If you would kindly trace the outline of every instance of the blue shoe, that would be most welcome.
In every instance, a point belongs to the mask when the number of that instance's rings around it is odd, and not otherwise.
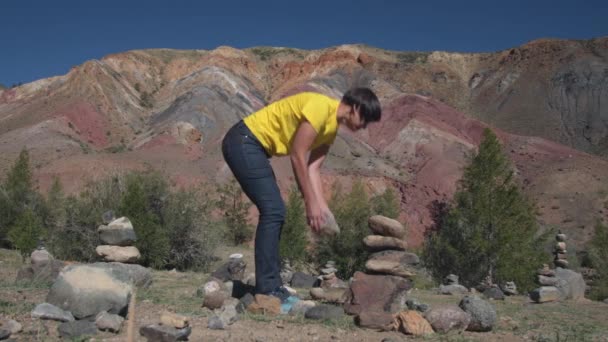
[[[283,314],[288,314],[294,304],[300,300],[298,297],[294,296],[289,296],[285,301],[285,302],[281,304],[281,313]]]
[[[280,300],[282,304],[286,302],[286,300],[290,297],[290,293],[283,287],[282,286],[275,289],[275,290],[267,294],[267,295],[276,297]]]

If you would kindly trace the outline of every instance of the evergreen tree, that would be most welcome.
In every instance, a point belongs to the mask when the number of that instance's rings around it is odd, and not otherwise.
[[[496,283],[514,281],[524,291],[533,287],[535,270],[544,262],[543,249],[539,247],[543,238],[538,236],[538,227],[533,204],[522,194],[515,182],[512,170],[496,136],[491,130],[486,129],[477,153],[465,169],[452,203],[451,207],[438,230],[429,235],[425,244],[424,258],[426,263],[438,280],[450,273],[458,274],[463,283],[468,286],[475,286],[488,276]]]
[[[239,245],[251,239],[252,235],[252,230],[250,226],[247,222],[247,213],[248,215],[249,202],[243,199],[243,192],[235,179],[230,182],[219,186],[218,189],[219,199],[217,203],[218,207],[222,210],[224,215],[223,219],[226,229],[226,239],[235,246]]]
[[[136,246],[139,250],[141,254],[141,261],[143,265],[155,268],[163,268],[166,264],[169,258],[170,244],[168,234],[160,225],[159,218],[155,213],[155,206],[159,206],[159,203],[149,202],[140,177],[132,177],[127,179],[127,187],[119,209],[120,215],[125,216],[132,222],[137,238]]]
[[[31,208],[27,208],[20,213],[15,222],[13,227],[9,230],[9,239],[14,247],[18,249],[24,258],[29,255],[35,250],[41,238],[43,238],[45,234],[41,220]]]
[[[293,266],[303,262],[307,259],[306,248],[308,243],[307,234],[308,224],[307,226],[306,217],[303,200],[297,187],[293,187],[290,191],[286,207],[286,217],[285,222],[282,228],[280,244],[280,254],[281,258],[289,259]]]
[[[382,193],[375,196],[370,200],[372,208],[373,215],[382,215],[393,219],[397,219],[399,215],[399,203],[393,189],[389,187]]]
[[[334,185],[330,207],[341,230],[340,234],[320,241],[317,247],[316,259],[319,264],[323,264],[329,260],[335,261],[338,271],[338,275],[344,279],[350,278],[355,272],[364,270],[364,266],[369,254],[363,243],[364,237],[370,234],[368,225],[368,221],[371,211],[369,201],[365,192],[363,185],[360,181],[356,181],[353,185],[350,194],[344,194],[339,185]]]
[[[589,251],[589,257],[591,261],[591,266],[596,270],[596,278],[594,281],[591,293],[591,298],[598,300],[603,300],[608,298],[608,227],[600,222],[598,222],[595,229],[595,233],[593,238],[591,241]]]

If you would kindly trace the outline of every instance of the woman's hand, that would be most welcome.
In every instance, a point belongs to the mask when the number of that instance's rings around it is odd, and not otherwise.
[[[310,203],[306,203],[306,210],[307,220],[308,224],[315,233],[319,233],[320,229],[324,222],[324,213],[316,202],[314,201]]]

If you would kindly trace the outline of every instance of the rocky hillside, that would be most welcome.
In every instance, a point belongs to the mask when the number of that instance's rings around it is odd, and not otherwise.
[[[360,135],[342,131],[326,167],[327,183],[337,178],[348,184],[352,179],[362,177],[372,193],[391,186],[401,193],[403,220],[408,223],[413,243],[421,243],[424,229],[430,225],[432,202],[450,199],[467,156],[476,145],[486,124],[496,128],[528,194],[539,202],[539,219],[544,226],[558,226],[570,234],[576,246],[587,241],[595,220],[608,217],[608,162],[600,156],[608,155],[608,109],[601,104],[608,94],[608,37],[586,41],[535,41],[517,48],[490,54],[396,52],[350,45],[312,51],[264,47],[241,50],[223,46],[212,51],[146,50],[114,54],[76,66],[67,74],[0,91],[0,169],[4,174],[23,146],[29,148],[41,188],[46,190],[53,176],[59,175],[69,191],[75,191],[86,181],[117,170],[158,168],[169,174],[174,185],[188,185],[202,180],[223,181],[231,174],[222,161],[218,143],[229,126],[269,102],[301,90],[312,90],[338,97],[353,84],[372,87],[380,97],[384,108],[384,120]],[[274,160],[281,186],[286,189],[293,179],[288,160]]]

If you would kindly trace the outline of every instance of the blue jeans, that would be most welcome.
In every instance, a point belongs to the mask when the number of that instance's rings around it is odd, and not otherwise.
[[[280,269],[279,244],[282,226],[285,220],[285,206],[278,187],[273,170],[269,162],[269,156],[261,144],[255,137],[243,121],[239,121],[227,133],[222,143],[222,150],[224,158],[245,193],[258,209],[260,214],[255,237],[255,247],[256,293],[266,294],[281,286]]]

